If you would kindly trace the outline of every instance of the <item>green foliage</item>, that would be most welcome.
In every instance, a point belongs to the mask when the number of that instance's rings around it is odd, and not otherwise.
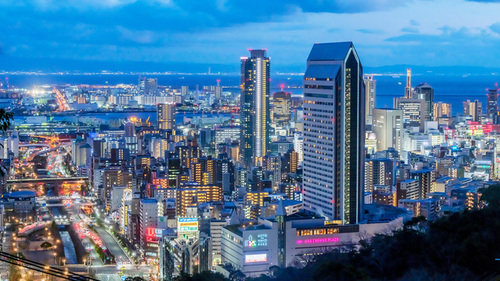
[[[0,132],[5,132],[11,126],[11,122],[13,119],[13,113],[11,112],[7,112],[5,109],[1,108],[0,109]],[[3,176],[7,174],[7,171],[4,169],[6,168],[0,168],[0,176]],[[3,144],[0,144],[0,147],[3,147]]]
[[[0,131],[6,132],[5,131],[11,126],[11,122],[13,119],[13,113],[11,112],[7,112],[5,109],[1,108],[0,109]]]
[[[481,195],[482,193],[481,200],[486,202],[487,203],[489,207],[496,208],[500,207],[500,185],[496,185],[486,188],[480,189]]]
[[[227,280],[222,274],[209,271],[202,271],[204,272],[193,274],[195,275],[190,275],[186,273],[182,273],[181,275],[174,278],[174,281],[227,281]]]

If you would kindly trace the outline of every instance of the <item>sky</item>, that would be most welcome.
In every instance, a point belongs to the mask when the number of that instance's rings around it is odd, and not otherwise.
[[[500,70],[500,0],[267,0],[143,0],[0,0],[0,70],[67,70],[180,71],[205,72],[210,65],[212,72],[238,72],[240,57],[248,55],[248,49],[267,48],[274,72],[299,72],[304,70],[307,56],[313,44],[321,42],[353,41],[364,66],[376,69],[383,66],[410,65],[431,67],[446,66],[463,66],[473,70],[482,67]]]

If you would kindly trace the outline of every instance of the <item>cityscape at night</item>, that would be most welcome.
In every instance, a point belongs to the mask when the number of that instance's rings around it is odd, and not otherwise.
[[[500,51],[500,1],[472,0],[260,1],[101,0],[69,1],[38,0],[0,1],[0,149],[0,281],[44,280],[165,281],[445,280],[500,280]]]

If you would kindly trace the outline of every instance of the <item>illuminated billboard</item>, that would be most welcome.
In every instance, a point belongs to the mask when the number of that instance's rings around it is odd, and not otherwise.
[[[245,255],[245,263],[252,263],[263,262],[267,262],[267,254],[265,253],[263,254],[249,254]]]
[[[311,239],[297,240],[296,243],[299,244],[309,244],[326,243],[330,243],[339,242],[339,238],[337,237],[333,237],[329,238],[323,238]]]
[[[247,240],[244,243],[245,246],[248,247],[252,248],[253,247],[263,246],[267,246],[268,239],[267,238],[268,235],[264,233],[265,234],[258,234],[254,236],[250,235],[249,235]]]
[[[196,217],[188,217],[190,218],[183,217],[179,217],[177,223],[178,233],[194,232],[198,232],[198,218]]]
[[[162,229],[152,228],[147,228],[146,231],[146,236],[149,238],[161,238],[162,236],[163,231]]]

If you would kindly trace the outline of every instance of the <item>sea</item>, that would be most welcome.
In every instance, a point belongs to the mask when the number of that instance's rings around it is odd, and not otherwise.
[[[415,73],[412,77],[412,86],[414,87],[421,83],[427,83],[434,88],[434,102],[440,101],[452,104],[452,114],[463,113],[463,102],[467,100],[478,100],[485,105],[487,89],[492,88],[500,81],[500,76],[496,74],[486,75],[452,75],[428,73]],[[137,84],[139,75],[121,74],[104,74],[84,75],[76,74],[46,75],[21,74],[17,75],[7,75],[10,84],[22,88],[31,88],[37,85],[57,85],[68,84],[79,85],[83,84],[98,85]],[[159,85],[175,87],[188,86],[192,91],[198,87],[215,85],[220,79],[220,85],[224,87],[224,91],[239,92],[240,75],[234,74],[225,74],[221,75],[215,74],[206,75],[196,74],[168,74],[163,75],[148,75],[147,78],[157,78]],[[405,75],[376,75],[377,84],[376,95],[376,108],[392,108],[394,98],[403,96],[406,80]],[[294,97],[303,95],[301,75],[283,74],[273,74],[271,78],[270,92],[278,92],[283,86],[285,91],[291,92]],[[5,83],[5,75],[0,77]]]

